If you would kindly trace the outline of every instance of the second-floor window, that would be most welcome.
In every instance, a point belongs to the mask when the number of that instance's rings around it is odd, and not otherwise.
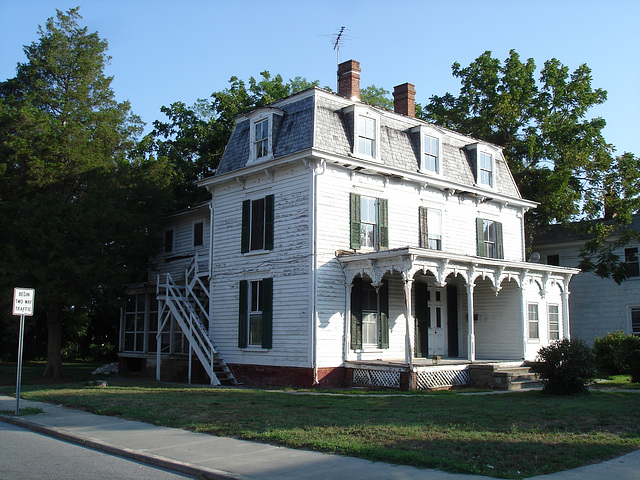
[[[386,199],[362,196],[353,192],[350,196],[350,245],[352,249],[381,249],[388,248],[389,243],[388,234],[388,203]]]
[[[422,248],[427,248],[435,250],[442,250],[442,214],[441,210],[424,207],[419,207],[419,228],[420,232],[419,245]]]
[[[204,242],[204,226],[203,222],[196,222],[193,226],[193,247],[202,246]]]
[[[262,120],[255,123],[254,126],[255,131],[254,134],[254,139],[255,157],[260,158],[268,155],[269,151],[269,119],[267,118]]]
[[[504,258],[502,225],[500,222],[478,218],[476,223],[477,237],[477,256],[500,259]]]
[[[636,277],[640,276],[639,259],[637,246],[632,248],[625,248],[624,251],[626,272],[628,277]]]
[[[274,239],[274,195],[267,195],[266,197],[244,201],[242,205],[242,229],[241,252],[246,253],[250,251],[263,250],[272,250]]]
[[[171,229],[165,231],[164,240],[164,251],[165,253],[169,253],[173,252],[174,246],[174,231]]]

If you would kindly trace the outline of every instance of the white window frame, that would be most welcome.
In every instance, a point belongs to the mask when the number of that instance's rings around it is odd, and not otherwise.
[[[499,149],[483,144],[479,143],[467,146],[467,149],[475,151],[476,159],[476,186],[493,190],[496,188],[496,163],[497,157],[501,154]],[[490,160],[490,170],[481,168],[482,160],[484,156],[488,156]],[[488,171],[490,172],[490,178],[488,183],[483,181],[483,173]]]
[[[427,230],[428,248],[441,251],[442,247],[443,232],[442,229],[443,225],[442,218],[442,210],[435,208],[427,208]],[[434,230],[436,230],[440,233],[434,233]],[[433,217],[437,216],[437,220]],[[432,228],[437,227],[436,229]]]
[[[262,302],[264,301],[263,296],[263,279],[258,280],[252,280],[248,281],[248,292],[247,306],[248,310],[247,319],[247,347],[262,347],[262,323],[263,319]],[[252,331],[255,322],[259,327],[259,331],[255,333],[257,338],[253,338]]]
[[[379,235],[378,230],[379,223],[378,212],[378,198],[361,195],[360,200],[360,239],[361,249],[373,251],[377,248]],[[371,245],[363,240],[367,238],[364,231],[365,228],[371,231]],[[363,213],[363,209],[366,205],[371,206],[368,210],[369,216],[365,220],[365,216]]]
[[[358,158],[380,162],[380,124],[381,116],[370,109],[359,105],[354,105],[349,107],[345,111],[345,113],[351,113],[353,118],[352,122],[353,132],[353,146],[352,155]],[[365,135],[365,132],[361,132],[362,125],[359,121],[361,117],[374,121],[373,138],[370,139],[373,141],[372,155],[361,152],[359,146],[360,142],[359,139]]]
[[[634,311],[638,311],[639,315],[640,313],[640,305],[630,305],[628,308],[628,317],[629,333],[633,335],[640,336],[640,326],[637,328],[639,329],[634,332],[633,327],[633,315]]]
[[[553,341],[561,339],[561,333],[560,329],[561,323],[560,308],[559,304],[548,304],[547,309],[547,313],[548,333],[549,341]],[[551,312],[553,308],[555,308],[555,312]],[[551,321],[554,316],[555,320]],[[553,338],[554,335],[557,338]]]
[[[282,116],[284,111],[274,108],[264,108],[256,111],[243,118],[248,118],[250,122],[250,157],[247,163],[249,165],[255,163],[267,161],[273,159],[274,121],[276,116]],[[266,120],[267,123],[267,133],[266,137],[257,137],[258,126],[263,124]],[[259,145],[262,145],[265,141],[267,145],[266,152],[262,155],[258,156]]]
[[[628,279],[639,278],[640,276],[640,269],[638,260],[639,248],[638,246],[626,246],[623,250],[624,262],[627,269]],[[630,252],[633,258],[633,252],[635,249],[635,260],[629,261],[628,252]],[[634,272],[630,272],[632,268]]]
[[[443,166],[442,157],[443,159],[442,150],[442,134],[436,129],[424,126],[420,126],[412,130],[414,132],[418,132],[419,136],[420,151],[419,168],[419,172],[431,175],[442,176],[442,170]],[[428,168],[426,160],[427,156],[432,154],[428,151],[426,137],[433,139],[437,142],[437,153],[435,156],[435,170]]]
[[[490,258],[498,258],[498,239],[496,221],[492,220],[483,219],[483,238],[485,257]]]
[[[539,307],[538,303],[531,302],[527,304],[527,336],[528,340],[533,341],[539,342],[540,338],[540,322]],[[534,323],[537,331],[537,336],[531,336],[531,328]],[[535,318],[532,317],[532,313],[535,313]],[[535,307],[535,311],[532,310],[532,307]]]

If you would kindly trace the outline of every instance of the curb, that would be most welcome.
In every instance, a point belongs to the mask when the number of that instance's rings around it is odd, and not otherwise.
[[[28,429],[32,431],[72,443],[104,452],[108,454],[115,455],[156,467],[192,476],[200,480],[244,480],[245,477],[225,471],[196,466],[150,453],[146,453],[106,443],[98,440],[85,438],[59,429],[46,427],[36,423],[5,415],[0,415],[0,421]]]

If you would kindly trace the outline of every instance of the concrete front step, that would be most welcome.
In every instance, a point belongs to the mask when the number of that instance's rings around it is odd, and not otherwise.
[[[502,369],[493,372],[493,388],[503,390],[517,390],[533,388],[541,388],[541,383],[539,382],[535,373],[531,372],[529,367],[512,367],[514,368]]]

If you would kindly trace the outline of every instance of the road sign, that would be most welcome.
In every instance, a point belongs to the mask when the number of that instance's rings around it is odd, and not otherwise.
[[[35,290],[31,288],[23,288],[17,287],[14,288],[13,307],[13,315],[18,316],[33,316],[34,304]]]

